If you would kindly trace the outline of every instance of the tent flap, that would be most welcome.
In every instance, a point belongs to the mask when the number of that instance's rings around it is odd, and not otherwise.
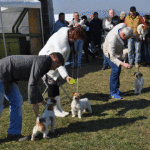
[[[18,0],[20,1],[16,0],[0,0],[0,7],[8,7],[15,8],[19,7],[30,8],[41,8],[41,4],[40,1],[36,0]]]

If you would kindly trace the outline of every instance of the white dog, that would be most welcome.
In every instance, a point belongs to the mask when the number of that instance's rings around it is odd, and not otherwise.
[[[32,142],[35,138],[35,136],[37,136],[41,131],[43,134],[43,138],[51,138],[48,136],[49,130],[48,132],[48,127],[51,126],[51,132],[54,132],[55,120],[55,116],[53,108],[57,101],[54,99],[47,98],[46,100],[47,100],[44,112],[42,116],[40,117],[42,118],[37,117],[36,122],[36,124],[33,129],[33,133],[31,138]]]
[[[139,93],[140,95],[143,88],[144,83],[144,79],[141,77],[144,75],[139,72],[134,72],[135,78],[134,87],[135,85],[134,92],[136,95],[138,90]]]
[[[123,56],[122,56],[125,63],[128,56],[128,48],[124,48],[126,49],[123,49]]]
[[[111,21],[108,19],[105,20],[105,25],[108,29],[112,29],[114,27],[112,23],[111,25]]]
[[[72,117],[75,117],[75,112],[78,111],[78,118],[81,119],[82,113],[83,110],[85,113],[86,109],[87,108],[88,108],[90,113],[92,113],[92,109],[89,101],[88,98],[86,98],[80,99],[81,94],[77,93],[73,93],[73,100],[71,104],[71,107]]]
[[[140,36],[141,41],[142,40],[145,40],[145,37],[148,32],[147,31],[147,27],[144,31],[144,24],[140,24],[137,28],[137,31]]]

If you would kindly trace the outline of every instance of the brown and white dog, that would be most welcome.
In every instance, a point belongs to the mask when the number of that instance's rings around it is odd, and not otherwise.
[[[46,104],[44,112],[41,117],[42,118],[37,117],[36,122],[36,124],[33,129],[33,133],[31,138],[32,142],[38,134],[42,132],[43,134],[43,138],[51,138],[48,135],[49,132],[48,127],[51,126],[51,132],[54,132],[55,120],[55,116],[53,108],[56,104],[57,101],[54,99],[46,98],[48,99],[44,99],[46,100]]]
[[[81,94],[77,93],[73,93],[73,100],[71,104],[71,107],[72,117],[75,117],[75,112],[78,111],[78,118],[81,119],[82,113],[83,110],[85,113],[86,109],[87,108],[88,108],[90,113],[92,113],[92,109],[89,101],[88,98],[86,98],[80,99]]]
[[[138,91],[140,95],[143,88],[144,83],[144,79],[141,77],[144,75],[139,72],[134,72],[135,79],[134,84],[135,88],[134,89],[134,93],[137,94],[137,90]]]
[[[137,31],[140,36],[141,41],[142,40],[145,40],[145,37],[148,32],[146,27],[145,31],[144,28],[145,25],[144,24],[140,24],[137,28]]]

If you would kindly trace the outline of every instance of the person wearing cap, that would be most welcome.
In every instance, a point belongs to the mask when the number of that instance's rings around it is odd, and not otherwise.
[[[94,17],[90,22],[89,30],[90,32],[90,38],[91,42],[94,46],[98,45],[99,51],[101,50],[101,36],[102,32],[101,34],[102,30],[102,19],[101,21],[98,17],[98,13],[96,12],[94,12]]]
[[[116,26],[119,22],[119,17],[114,15],[116,14],[115,13],[113,9],[109,9],[108,14],[109,16],[103,19],[102,26],[103,26],[104,34],[105,37],[103,38],[105,38],[109,31],[111,31],[115,25]],[[109,66],[105,58],[105,56],[103,60],[103,65],[102,70],[104,70],[108,69],[108,65]],[[105,25],[106,20],[109,20],[111,23],[111,28],[106,27],[106,23]]]
[[[136,38],[132,37],[128,39],[128,56],[129,64],[132,65],[133,65],[134,61],[135,58],[135,66],[138,67],[139,67],[139,64],[141,60],[141,42],[138,38],[138,41]],[[138,25],[143,24],[144,24],[144,30],[145,30],[147,26],[143,19],[139,14],[139,13],[136,12],[136,9],[133,5],[131,8],[130,6],[130,11],[129,15],[125,17],[125,23],[127,27],[131,27],[132,28],[135,35],[139,37],[139,35],[137,31],[137,29]],[[135,57],[134,55],[135,53]]]
[[[125,68],[130,69],[131,67],[131,65],[123,62],[123,49],[124,45],[129,38],[136,35],[133,35],[133,31],[131,27],[127,27],[124,23],[119,23],[121,24],[116,25],[107,35],[104,42],[103,47],[104,56],[108,63],[111,68],[110,83],[110,97],[113,98],[118,99],[122,99],[124,93],[120,92],[119,87],[120,87],[120,83],[119,78],[121,71],[121,66],[123,66]]]
[[[126,14],[123,10],[120,14],[119,23],[124,23],[125,18],[126,16]]]

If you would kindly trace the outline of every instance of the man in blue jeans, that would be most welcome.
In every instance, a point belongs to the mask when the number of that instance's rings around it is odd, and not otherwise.
[[[132,66],[130,64],[122,62],[124,58],[123,57],[123,51],[124,45],[131,36],[133,36],[136,38],[137,38],[133,33],[133,31],[131,27],[125,27],[127,26],[123,23],[121,23],[117,25],[107,34],[104,44],[103,45],[104,58],[105,57],[108,63],[111,68],[110,83],[110,94],[111,98],[120,99],[121,99],[124,94],[125,93],[120,92],[119,87],[120,87],[120,83],[119,78],[121,71],[121,66],[123,66],[125,68],[130,69]]]
[[[28,81],[28,102],[33,105],[33,109],[36,116],[37,118],[39,108],[38,103],[43,103],[41,104],[45,105],[42,95],[39,90],[38,86],[38,82],[44,74],[45,74],[50,70],[54,70],[59,67],[59,66],[64,65],[64,60],[63,56],[59,53],[53,53],[51,54],[46,56],[46,55],[41,56],[33,55],[15,55],[6,57],[0,60],[0,114],[1,114],[4,107],[3,104],[4,100],[4,96],[9,102],[10,106],[10,126],[8,130],[7,140],[17,140],[22,137],[21,133],[22,125],[22,109],[23,99],[20,93],[18,86],[15,82],[23,80]]]

